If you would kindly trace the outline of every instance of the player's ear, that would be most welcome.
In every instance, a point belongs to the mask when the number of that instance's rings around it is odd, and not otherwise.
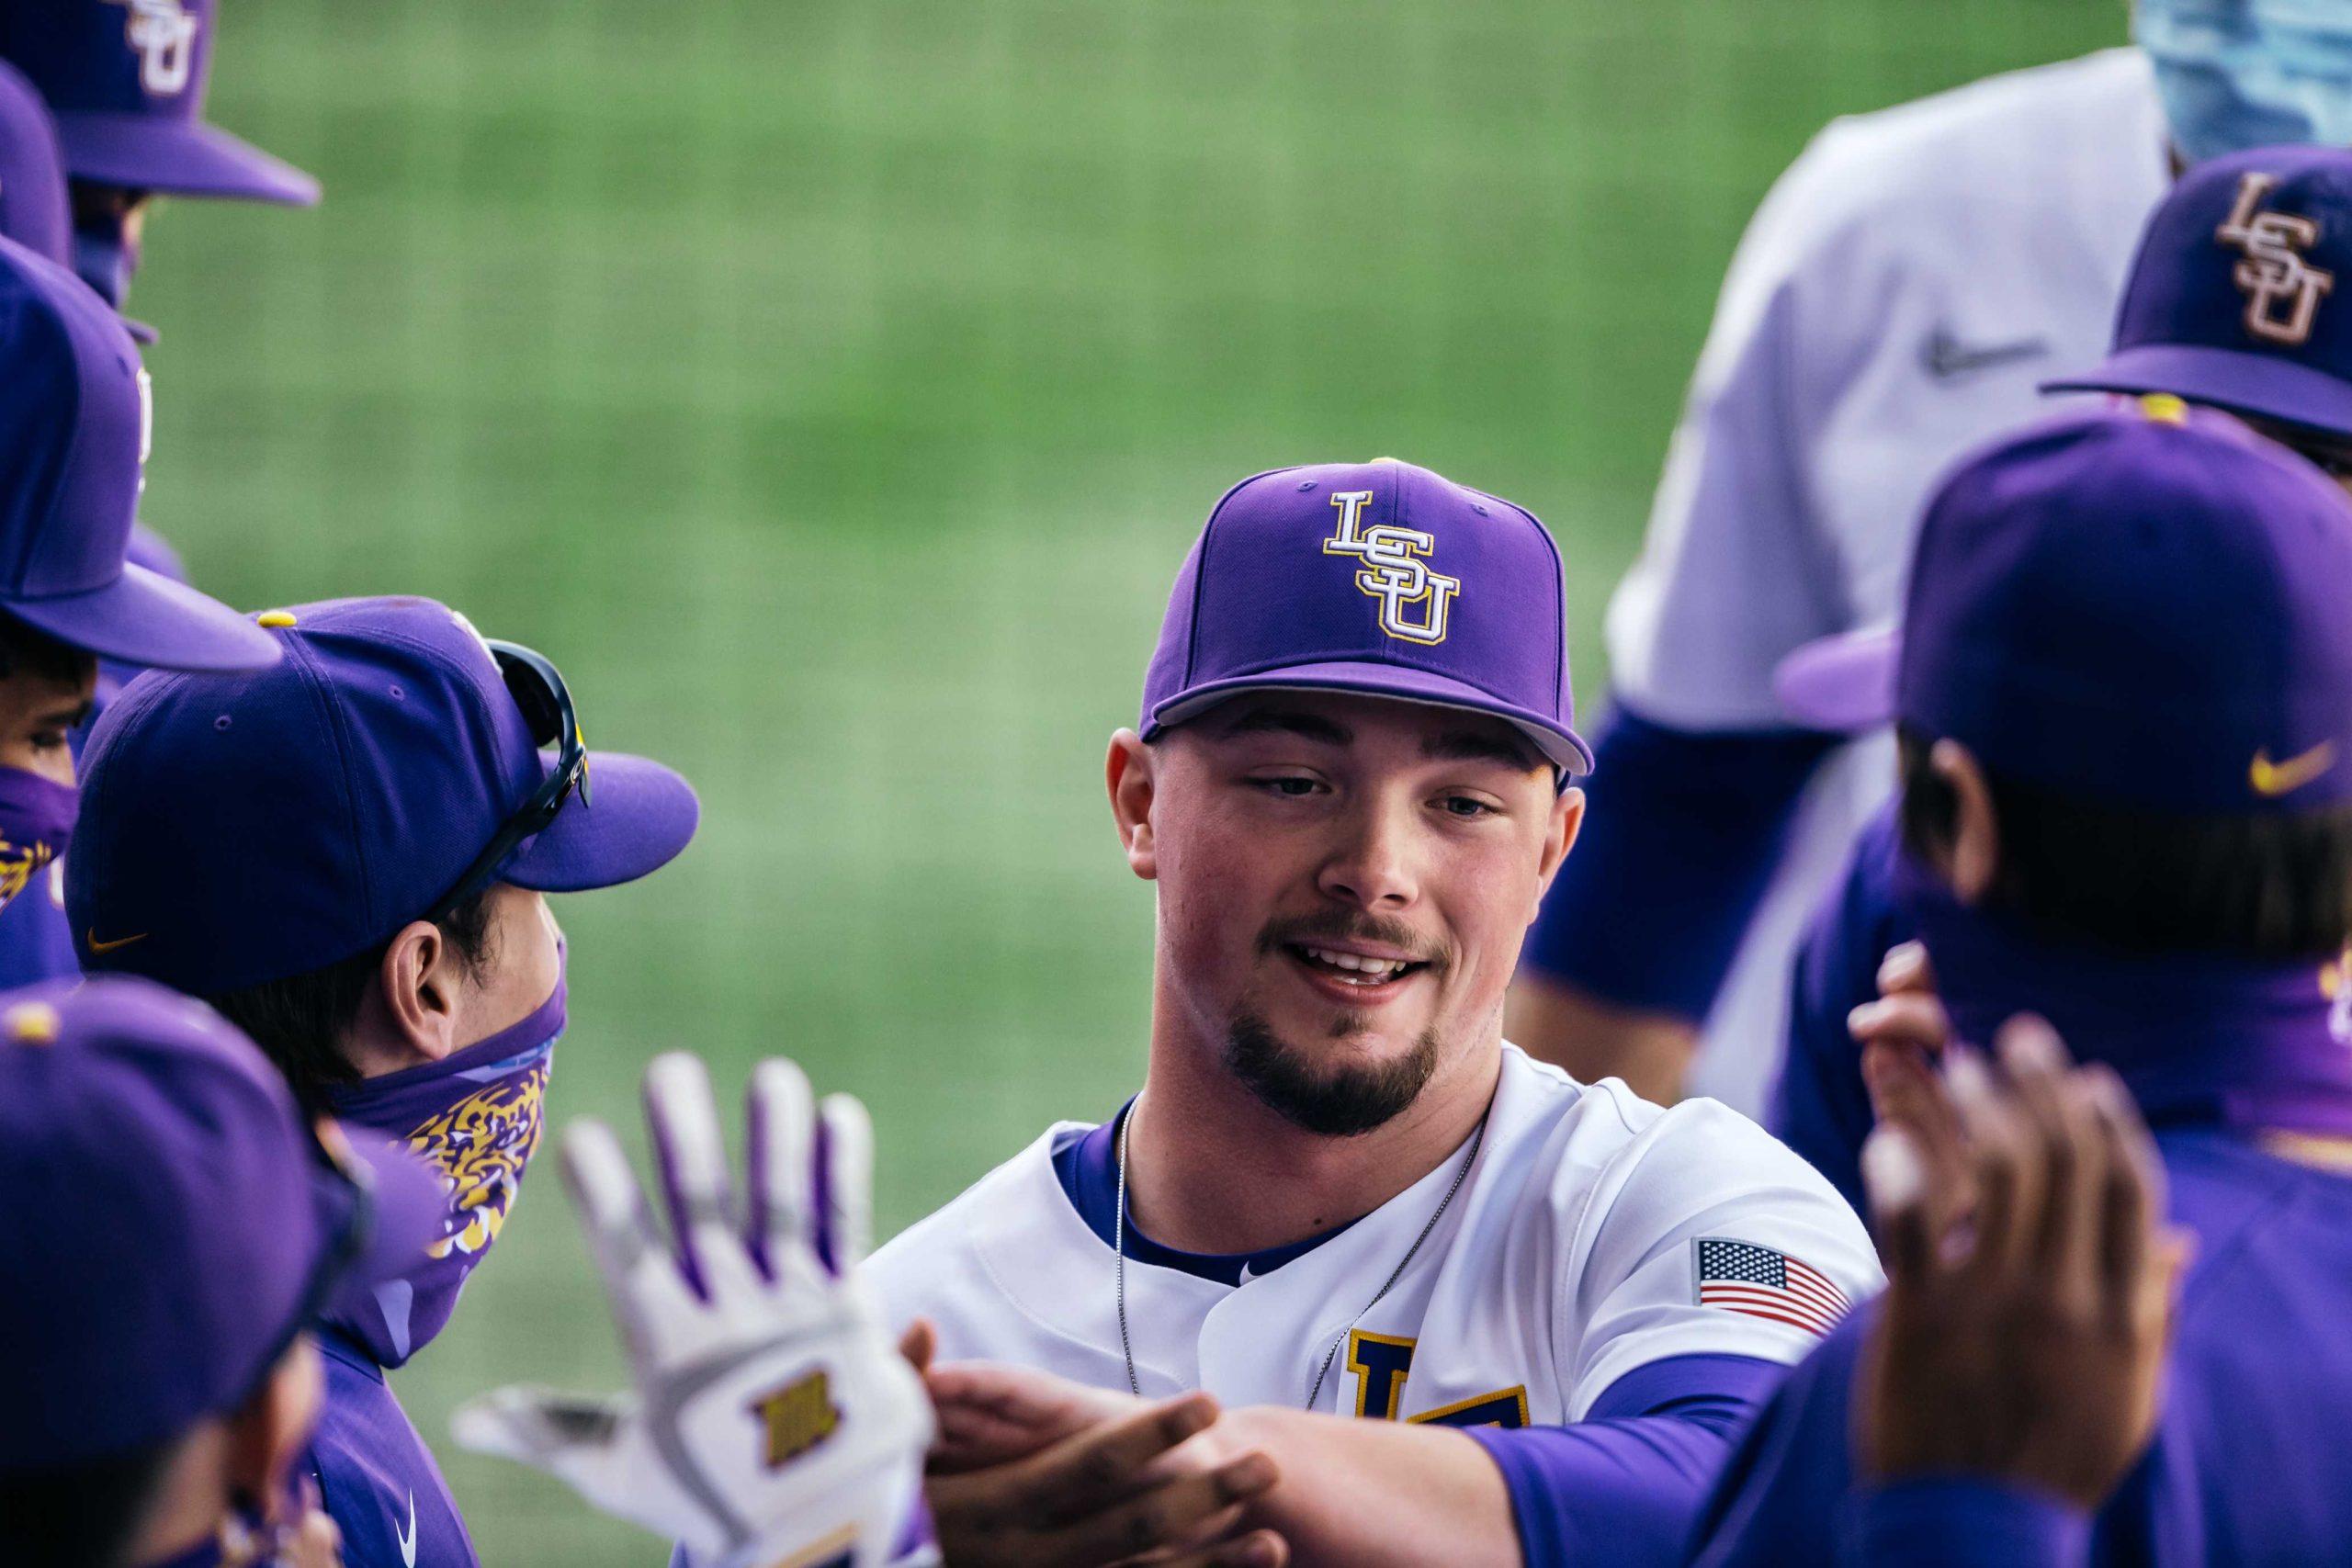
[[[446,1056],[456,1045],[458,957],[447,938],[432,921],[411,921],[392,937],[379,968],[379,988],[388,1024],[409,1052],[435,1062]]]
[[[306,1334],[300,1337],[274,1366],[246,1404],[230,1416],[225,1425],[228,1481],[232,1495],[266,1517],[273,1517],[285,1496],[291,1471],[310,1441],[322,1400],[322,1371],[319,1353]]]
[[[1539,869],[1540,873],[1536,897],[1530,906],[1529,919],[1532,925],[1544,897],[1579,835],[1586,802],[1581,790],[1574,786],[1557,791],[1552,806]]]
[[[1156,848],[1150,814],[1156,792],[1156,756],[1150,747],[1132,728],[1122,728],[1113,735],[1106,761],[1106,782],[1114,820],[1128,863],[1136,876],[1148,881],[1156,878]]]
[[[1940,868],[1963,903],[1980,902],[1992,889],[1999,863],[2000,847],[1998,825],[1989,784],[1980,764],[1965,746],[1946,738],[1934,742],[1928,756],[1929,770],[1950,791],[1952,798],[1951,838],[1939,855]]]

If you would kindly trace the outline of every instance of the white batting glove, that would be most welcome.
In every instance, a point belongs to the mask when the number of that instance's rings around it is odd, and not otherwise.
[[[460,1445],[528,1464],[564,1480],[598,1508],[682,1541],[696,1563],[739,1568],[875,1568],[892,1560],[918,1505],[922,1460],[933,1428],[927,1397],[854,1271],[868,1236],[873,1134],[865,1110],[853,1097],[833,1095],[813,1111],[807,1077],[786,1059],[760,1063],[748,1089],[747,1201],[736,1204],[707,1073],[698,1057],[673,1052],[650,1064],[643,1093],[676,1251],[663,1247],[620,1143],[604,1123],[583,1118],[566,1130],[561,1162],[631,1363],[634,1395],[606,1401],[509,1387],[468,1403],[453,1419]]]

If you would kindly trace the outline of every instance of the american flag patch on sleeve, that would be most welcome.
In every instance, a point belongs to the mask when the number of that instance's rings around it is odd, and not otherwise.
[[[1818,1336],[1826,1334],[1849,1307],[1849,1298],[1829,1280],[1802,1261],[1763,1246],[1724,1238],[1701,1238],[1696,1241],[1697,1303],[1788,1325]]]

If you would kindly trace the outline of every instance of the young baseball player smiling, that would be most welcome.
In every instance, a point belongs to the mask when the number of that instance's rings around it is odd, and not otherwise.
[[[1158,895],[1152,1033],[1143,1092],[1102,1126],[1063,1124],[879,1253],[873,1267],[895,1315],[935,1322],[943,1357],[1006,1361],[1125,1395],[1205,1389],[1228,1405],[1218,1440],[1270,1454],[1283,1479],[1254,1510],[1307,1560],[1552,1562],[1600,1549],[1616,1562],[1671,1558],[1736,1420],[1879,1275],[1859,1221],[1811,1170],[1747,1122],[1705,1100],[1663,1111],[1612,1082],[1585,1087],[1503,1043],[1499,1010],[1524,931],[1578,829],[1589,752],[1571,727],[1559,560],[1549,534],[1525,510],[1389,460],[1273,471],[1240,483],[1218,503],[1180,575],[1148,676],[1141,727],[1114,736],[1106,765],[1111,805],[1127,863]]]

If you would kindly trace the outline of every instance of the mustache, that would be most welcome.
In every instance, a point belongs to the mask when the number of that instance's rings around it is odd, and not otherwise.
[[[1452,968],[1456,953],[1451,942],[1429,941],[1402,921],[1361,911],[1333,909],[1314,914],[1271,919],[1259,934],[1256,944],[1260,956],[1271,956],[1286,946],[1354,941],[1386,947],[1411,955],[1411,961],[1441,972]]]

